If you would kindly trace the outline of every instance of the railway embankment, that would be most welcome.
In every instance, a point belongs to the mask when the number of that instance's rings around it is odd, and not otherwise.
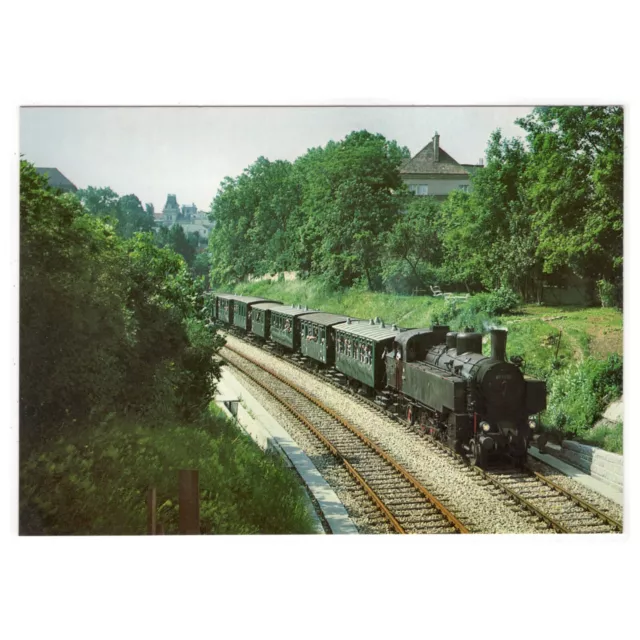
[[[622,455],[609,452],[599,448],[564,439],[560,445],[546,445],[545,450],[552,455],[566,462],[592,477],[610,486],[622,494],[623,489],[624,468]]]
[[[315,524],[315,532],[321,534],[327,532],[334,534],[357,534],[358,530],[341,501],[310,458],[281,424],[260,402],[251,392],[246,384],[228,367],[224,367],[217,389],[215,402],[229,418],[236,420],[241,427],[264,451],[276,451],[289,467],[295,469],[308,492],[309,499],[307,505]]]
[[[530,304],[516,306],[506,312],[501,309],[499,294],[492,298],[487,294],[475,295],[464,301],[453,301],[431,296],[405,296],[388,293],[364,291],[355,288],[333,291],[319,280],[311,278],[286,282],[258,282],[239,284],[235,293],[260,296],[280,300],[287,304],[301,304],[328,312],[344,314],[359,318],[381,317],[385,322],[405,327],[426,327],[435,322],[449,324],[453,329],[470,326],[483,330],[492,325],[504,326],[509,332],[508,356],[518,355],[524,358],[526,374],[546,380],[549,393],[547,412],[542,416],[545,429],[556,432],[560,439],[570,439],[615,453],[623,453],[622,418],[605,427],[599,422],[608,404],[622,394],[622,313],[619,309],[572,306],[553,307]],[[490,347],[488,339],[482,346],[487,355]]]

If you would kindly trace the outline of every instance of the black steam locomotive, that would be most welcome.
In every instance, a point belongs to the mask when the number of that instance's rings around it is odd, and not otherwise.
[[[430,433],[457,452],[467,454],[473,464],[483,467],[495,459],[509,457],[519,466],[525,463],[527,448],[537,424],[537,414],[546,408],[545,382],[523,375],[518,360],[506,362],[507,330],[491,330],[491,355],[482,355],[482,335],[471,330],[459,333],[449,331],[449,327],[436,325],[429,329],[403,329],[393,325],[387,326],[380,319],[362,320],[284,305],[275,301],[218,293],[212,299],[211,315],[219,322],[251,334],[259,340],[269,341],[283,351],[298,352],[321,368],[333,370],[366,395],[376,396],[377,401],[406,419],[417,428]]]
[[[537,424],[536,415],[547,407],[545,382],[525,376],[517,365],[506,361],[507,330],[495,329],[491,331],[491,356],[482,355],[482,335],[471,331],[462,333],[449,332],[447,326],[435,326],[428,330],[410,330],[397,335],[392,349],[386,356],[387,383],[393,398],[402,408],[409,421],[420,425],[456,451],[468,453],[473,464],[483,467],[492,459],[507,454],[519,465],[524,464],[528,445]]]

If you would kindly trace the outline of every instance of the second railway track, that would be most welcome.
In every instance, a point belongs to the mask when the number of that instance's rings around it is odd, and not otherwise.
[[[397,533],[469,533],[468,528],[403,467],[355,427],[301,388],[231,347],[227,346],[220,353],[230,364],[240,370],[279,402],[311,431],[347,469]]]
[[[422,433],[417,434],[414,427],[390,413],[369,399],[349,393],[353,401],[389,418],[402,428],[407,429],[424,439],[429,446],[450,457],[452,461],[471,470],[479,482],[489,489],[501,492],[509,501],[539,520],[548,530],[558,533],[617,533],[623,531],[621,523],[574,494],[553,482],[545,476],[530,469],[518,470],[491,470],[485,471],[468,465],[459,454],[455,454],[432,437]],[[309,373],[323,382],[346,392],[350,391],[326,374],[311,370],[295,358],[283,357],[286,362]],[[271,351],[272,357],[283,358]]]

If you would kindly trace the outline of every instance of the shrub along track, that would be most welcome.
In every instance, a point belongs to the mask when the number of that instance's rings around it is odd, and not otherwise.
[[[317,399],[293,383],[246,355],[226,345],[220,354],[228,363],[242,372],[271,395],[312,432],[335,457],[343,464],[350,474],[360,485],[397,533],[469,533],[467,527],[443,505],[412,475],[359,430]]]
[[[622,524],[571,492],[559,486],[543,475],[527,467],[521,470],[508,469],[500,470],[483,470],[468,464],[466,458],[452,451],[432,436],[422,431],[419,426],[410,424],[370,399],[354,393],[353,389],[342,383],[340,377],[329,371],[318,370],[296,354],[281,353],[277,347],[268,344],[266,349],[270,355],[280,358],[348,394],[353,402],[367,407],[380,415],[397,423],[402,427],[423,438],[431,449],[449,457],[457,465],[470,469],[479,485],[488,489],[495,495],[502,494],[509,502],[528,512],[546,526],[548,530],[558,533],[615,533],[622,532]],[[264,349],[265,345],[236,332],[232,332],[235,338]]]

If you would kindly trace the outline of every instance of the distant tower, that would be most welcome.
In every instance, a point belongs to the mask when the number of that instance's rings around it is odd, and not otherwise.
[[[166,225],[176,221],[180,213],[180,209],[175,194],[168,194],[166,203],[163,210],[163,215]]]

